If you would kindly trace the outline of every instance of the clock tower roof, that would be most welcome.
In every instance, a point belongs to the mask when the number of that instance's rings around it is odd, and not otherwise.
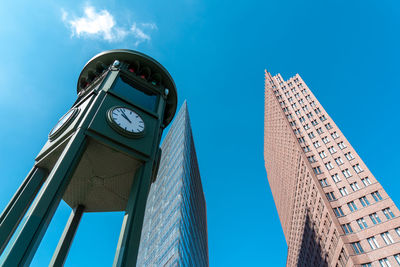
[[[81,72],[78,80],[77,91],[79,93],[83,89],[81,81],[83,79],[87,79],[92,73],[96,73],[99,66],[111,66],[115,60],[126,63],[132,64],[136,66],[140,69],[150,69],[151,76],[158,80],[163,86],[169,90],[166,102],[166,107],[163,121],[165,126],[169,124],[173,118],[175,114],[177,106],[177,90],[174,82],[168,71],[158,62],[154,59],[144,54],[137,51],[125,49],[115,49],[102,52],[98,54],[88,61]]]

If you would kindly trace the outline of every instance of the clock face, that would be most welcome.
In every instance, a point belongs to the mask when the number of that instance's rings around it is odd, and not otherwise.
[[[50,139],[51,138],[55,137],[58,133],[60,133],[63,128],[65,128],[65,126],[69,124],[70,120],[71,121],[78,111],[78,109],[74,108],[70,110],[67,113],[61,117],[57,123],[50,132],[49,135]]]
[[[128,108],[124,107],[115,107],[111,109],[110,108],[108,116],[110,121],[114,127],[121,132],[125,134],[134,136],[138,136],[143,134],[145,129],[145,125],[143,119],[134,111]]]

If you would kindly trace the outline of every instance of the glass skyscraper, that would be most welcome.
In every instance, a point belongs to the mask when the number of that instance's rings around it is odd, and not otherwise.
[[[157,178],[152,186],[148,197],[137,264],[139,266],[209,266],[208,249],[206,207],[192,133],[186,100],[185,101],[162,144],[162,155]]]

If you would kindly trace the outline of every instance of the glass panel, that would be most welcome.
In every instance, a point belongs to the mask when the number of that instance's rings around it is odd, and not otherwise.
[[[115,82],[114,84],[113,91],[122,95],[133,102],[144,108],[148,109],[152,111],[155,111],[156,106],[157,102],[157,95],[153,94],[149,92],[145,92],[132,86],[132,85],[128,83],[128,80],[123,77],[118,77]]]

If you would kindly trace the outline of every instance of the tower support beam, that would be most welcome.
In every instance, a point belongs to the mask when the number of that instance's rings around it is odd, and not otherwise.
[[[45,179],[47,172],[42,168],[34,166],[29,173],[11,200],[3,212],[0,216],[0,253],[1,255],[19,224],[29,207],[43,183]]]
[[[147,198],[151,183],[152,161],[144,163],[144,164],[137,173],[130,194],[121,230],[120,237],[118,242],[117,249],[113,265],[113,267],[121,267],[136,266],[139,249],[141,234]]]
[[[71,138],[54,166],[37,198],[32,205],[32,210],[12,246],[5,256],[4,266],[29,266],[30,263],[39,245],[68,185],[71,177],[79,161],[86,146],[87,141],[83,130],[78,130]]]
[[[72,243],[84,211],[84,205],[79,205],[73,209],[71,213],[63,233],[58,244],[51,261],[49,266],[53,267],[59,266],[63,266],[64,264]]]

